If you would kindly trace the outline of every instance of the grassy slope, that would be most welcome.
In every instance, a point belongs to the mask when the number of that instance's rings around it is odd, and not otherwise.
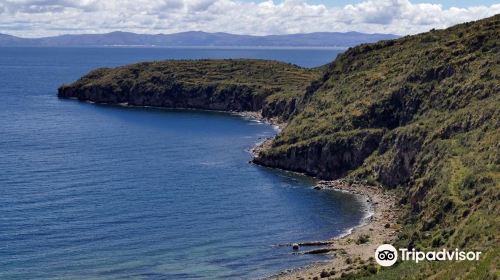
[[[438,248],[457,248],[483,251],[484,257],[481,263],[466,262],[426,263],[417,266],[405,263],[370,276],[369,279],[419,279],[433,275],[434,279],[452,279],[460,277],[468,279],[484,279],[494,277],[499,263],[500,197],[500,15],[481,21],[459,25],[446,30],[434,31],[397,40],[359,46],[348,51],[331,64],[324,77],[317,84],[318,90],[304,98],[304,108],[290,123],[263,157],[287,158],[293,148],[350,137],[355,140],[360,131],[383,134],[379,147],[359,166],[349,171],[348,177],[362,179],[396,188],[401,194],[405,212],[399,245],[423,249]]]
[[[139,83],[149,82],[156,85],[156,78],[167,82],[173,80],[193,85],[218,83],[256,85],[271,88],[280,87],[287,91],[295,93],[297,92],[302,93],[304,85],[308,85],[316,73],[313,71],[290,64],[272,61],[243,59],[227,59],[223,60],[177,60],[150,62],[139,63],[115,68],[101,68],[93,71],[73,84],[76,86],[89,86],[93,84],[104,85],[108,84],[113,85],[117,85],[128,82]]]

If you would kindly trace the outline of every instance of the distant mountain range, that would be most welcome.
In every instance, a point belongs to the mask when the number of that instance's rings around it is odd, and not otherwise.
[[[223,47],[341,47],[351,47],[362,43],[366,43],[398,38],[398,36],[390,34],[368,34],[356,32],[348,32],[344,33],[336,32],[324,32],[300,34],[257,36],[247,35],[240,35],[224,33],[211,33],[196,31],[185,32],[170,34],[140,34],[116,31],[116,32],[101,34],[91,34],[63,35],[51,37],[37,38],[23,38],[0,33],[0,46],[37,46],[60,47],[80,47],[103,46],[131,46],[184,47],[200,47],[204,46]]]

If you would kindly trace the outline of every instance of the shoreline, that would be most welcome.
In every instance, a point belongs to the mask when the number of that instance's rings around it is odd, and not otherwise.
[[[319,181],[314,188],[320,190],[330,190],[346,192],[360,196],[366,208],[368,213],[362,220],[360,224],[347,230],[342,234],[329,239],[302,243],[306,246],[316,246],[317,250],[300,250],[298,254],[323,254],[333,258],[325,261],[317,261],[302,267],[294,267],[272,275],[264,276],[258,279],[273,280],[288,280],[321,278],[322,273],[328,272],[330,278],[339,278],[342,274],[358,271],[375,265],[373,258],[376,247],[381,244],[388,243],[395,240],[400,226],[396,224],[397,216],[391,211],[396,209],[396,197],[380,186],[370,186],[358,182],[349,183],[343,179],[328,181],[321,181],[314,177],[308,176]],[[275,136],[266,138],[258,142],[248,150],[252,157],[258,156],[259,152],[269,147],[276,136],[286,127],[287,123],[281,121],[277,118],[268,119],[263,117],[260,111],[228,111],[192,108],[171,108],[147,106],[137,106],[121,103],[116,104],[98,103],[90,101],[85,102],[129,108],[146,108],[164,110],[188,110],[224,113],[265,123],[270,125],[278,132]],[[368,241],[361,244],[355,242],[362,236],[368,236]],[[289,172],[293,171],[283,170]]]
[[[341,277],[343,275],[364,270],[376,270],[377,266],[374,260],[374,252],[379,245],[386,243],[391,243],[396,240],[399,229],[397,222],[398,217],[396,204],[397,200],[395,195],[379,186],[371,186],[360,183],[350,183],[342,179],[330,181],[319,181],[317,185],[322,190],[333,190],[351,193],[356,195],[360,195],[367,204],[371,212],[359,225],[350,229],[344,234],[326,240],[310,242],[308,244],[318,244],[315,250],[307,250],[300,249],[299,253],[306,253],[323,252],[323,254],[331,257],[331,259],[324,261],[318,261],[303,267],[292,268],[272,275],[261,278],[267,280],[288,280],[322,278],[328,278],[332,279]]]
[[[335,180],[318,180],[314,188],[319,191],[326,190],[340,191],[359,196],[367,213],[359,225],[346,230],[343,234],[324,240],[314,241],[302,243],[301,249],[296,253],[303,254],[322,254],[332,257],[327,261],[317,261],[302,267],[295,267],[270,275],[259,278],[265,280],[288,280],[324,278],[334,279],[339,278],[343,275],[364,270],[372,271],[377,269],[377,265],[374,260],[374,253],[379,245],[387,243],[392,244],[397,238],[400,226],[397,222],[399,217],[396,194],[380,186],[373,186],[359,182],[347,182],[344,178]],[[247,118],[254,119],[274,126],[278,134],[287,124],[275,119],[266,119],[258,112],[238,112],[234,114]],[[276,135],[256,143],[249,151],[253,157],[258,156],[259,152],[270,146]],[[310,247],[304,251],[303,247]]]
[[[122,103],[103,103],[87,100],[83,101],[73,97],[67,98],[65,97],[61,99],[74,100],[80,102],[91,104],[101,105],[108,106],[113,106],[125,108],[130,108],[163,110],[172,111],[197,111],[215,113],[220,113],[227,114],[240,117],[247,119],[255,120],[261,122],[271,125],[278,133],[282,131],[287,124],[287,123],[281,121],[277,118],[267,118],[263,117],[260,111],[230,111],[210,109],[195,108],[183,107],[178,107],[174,108],[157,106],[143,106],[131,105],[126,102]]]
[[[260,111],[255,112],[253,111],[231,112],[233,111],[220,111],[223,112],[229,113],[233,115],[239,116],[246,119],[251,119],[271,125],[277,132],[278,133],[282,131],[286,126],[287,125],[286,123],[281,121],[277,118],[267,118],[263,117]],[[260,145],[258,144],[253,147],[254,148],[255,148]]]

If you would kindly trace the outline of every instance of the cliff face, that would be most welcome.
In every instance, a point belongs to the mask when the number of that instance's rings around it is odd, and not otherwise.
[[[255,163],[262,165],[296,171],[321,178],[337,178],[345,176],[351,170],[361,165],[366,157],[373,153],[377,148],[381,140],[383,134],[382,130],[375,129],[373,130],[362,130],[348,133],[340,132],[329,137],[313,139],[309,141],[301,142],[292,145],[282,150],[280,146],[275,146],[264,152],[254,159]]]
[[[61,89],[59,97],[75,97],[81,100],[87,100],[100,103],[113,104],[125,103],[134,106],[149,106],[173,108],[189,108],[230,111],[258,111],[264,107],[265,98],[269,93],[255,94],[256,89],[245,85],[226,85],[224,86],[212,85],[184,87],[186,86],[177,83],[169,85],[160,91],[152,90],[146,86],[140,84],[128,89],[121,88],[120,91],[127,91],[122,95],[116,95],[115,89],[98,86],[93,86],[83,89],[73,88],[69,87]]]
[[[443,247],[483,251],[484,264],[443,262],[433,265],[424,263],[417,266],[399,266],[376,274],[381,279],[396,279],[403,276],[416,277],[444,271],[446,278],[482,276],[489,277],[500,252],[498,239],[500,204],[500,46],[500,15],[479,21],[459,25],[446,29],[352,48],[321,70],[308,70],[282,63],[261,61],[195,61],[146,63],[112,69],[97,69],[73,84],[59,88],[59,96],[106,103],[244,111],[261,111],[264,117],[279,117],[289,123],[266,150],[261,151],[254,161],[259,164],[301,172],[326,179],[340,178],[361,179],[399,189],[405,214],[397,245],[425,249]]]
[[[173,108],[189,108],[230,111],[261,111],[265,117],[284,117],[294,111],[294,100],[299,97],[311,81],[319,76],[319,70],[306,69],[283,63],[270,61],[252,60],[202,60],[198,61],[172,61],[143,63],[111,69],[96,69],[71,85],[60,86],[58,96],[62,98],[76,98],[80,100],[111,104],[126,104],[136,106],[149,106]]]

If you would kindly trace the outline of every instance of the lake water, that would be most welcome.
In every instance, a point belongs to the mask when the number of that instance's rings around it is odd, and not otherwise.
[[[350,194],[313,190],[311,179],[249,164],[251,157],[247,150],[264,137],[273,136],[276,132],[269,125],[222,113],[136,109],[97,105],[57,99],[56,92],[60,84],[73,81],[94,67],[122,65],[133,62],[174,58],[257,58],[276,59],[306,66],[317,66],[328,62],[336,56],[337,50],[226,50],[115,48],[0,48],[0,279],[206,279],[223,278],[234,279],[259,277],[321,259],[313,256],[293,255],[289,247],[274,247],[275,244],[326,238],[340,234],[359,223],[363,216],[363,203]]]

